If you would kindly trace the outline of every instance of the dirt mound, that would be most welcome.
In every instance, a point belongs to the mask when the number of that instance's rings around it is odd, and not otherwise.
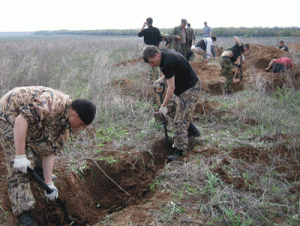
[[[292,84],[294,88],[300,87],[300,83],[299,79],[300,69],[298,65],[288,71],[288,73],[268,73],[264,70],[269,64],[271,60],[275,58],[288,57],[294,60],[295,57],[300,54],[300,43],[293,43],[289,45],[289,52],[283,51],[271,46],[267,47],[255,44],[250,44],[250,50],[245,53],[246,58],[242,65],[243,79],[241,83],[239,79],[240,75],[240,71],[237,67],[233,67],[234,80],[233,81],[233,90],[236,92],[243,90],[246,84],[256,84],[259,78],[263,83],[267,90],[273,90],[277,87],[283,87],[289,82],[288,87]],[[225,79],[222,75],[221,68],[218,61],[212,61],[208,63],[202,62],[198,56],[195,61],[190,63],[193,68],[200,79],[202,84],[202,91],[215,95],[223,94],[223,88]],[[122,62],[116,65],[130,65],[143,62],[142,57],[128,61]],[[217,55],[220,56],[224,50],[216,46]],[[130,89],[130,85],[122,86],[122,90]],[[148,94],[152,95],[150,89]],[[123,79],[120,83],[124,83]]]
[[[271,60],[279,58],[286,56],[287,57],[291,57],[290,54],[271,46],[269,47],[265,47],[258,45],[253,44],[252,43],[251,48],[248,52],[245,53],[246,60],[243,64],[243,69],[245,70],[245,74],[246,72],[252,66],[258,69],[264,70],[269,64]]]
[[[291,43],[287,45],[289,49],[289,53],[293,56],[300,57],[300,43]]]
[[[59,192],[59,196],[65,207],[56,202],[46,202],[43,191],[33,180],[31,184],[33,192],[37,202],[34,215],[37,225],[69,225],[71,219],[82,225],[102,225],[97,223],[110,213],[115,213],[114,218],[116,224],[128,223],[145,225],[152,220],[148,214],[149,210],[157,209],[165,202],[169,202],[171,194],[156,192],[155,194],[150,185],[165,165],[168,154],[164,138],[153,140],[153,145],[149,148],[152,152],[136,152],[135,147],[129,147],[117,152],[108,144],[102,148],[101,159],[96,161],[85,159],[87,168],[81,171],[66,174],[66,163],[61,161],[55,165],[55,172],[58,177],[57,185]],[[237,189],[250,190],[249,185],[252,181],[246,183],[244,178],[231,176],[222,165],[227,165],[236,160],[241,160],[250,165],[261,164],[259,175],[270,163],[270,159],[274,159],[274,156],[280,156],[279,162],[275,162],[277,172],[286,172],[286,176],[281,179],[289,181],[300,181],[300,169],[298,165],[299,159],[293,159],[293,152],[285,146],[277,147],[272,153],[248,146],[233,149],[228,156],[220,162],[221,166],[217,166],[214,170],[224,182],[234,185]],[[263,70],[274,57],[287,56],[286,53],[273,47],[266,47],[252,44],[250,51],[245,54],[246,59],[243,65],[244,81],[240,82],[238,78],[240,72],[235,67],[233,71],[236,77],[234,81],[234,91],[243,90],[245,84],[251,84],[257,82],[257,77],[253,76],[254,71],[270,90],[279,86],[292,85],[300,87],[299,75],[300,69],[298,65],[287,73],[281,74],[268,73]],[[208,64],[200,61],[190,63],[202,82],[202,91],[212,94],[222,94],[225,80],[221,73],[221,68],[218,62],[213,61]],[[3,152],[0,149],[0,170],[2,177],[0,181],[0,196],[2,211],[6,213],[5,218],[0,218],[0,225],[16,225],[16,220],[11,211],[11,207],[7,192],[7,174]],[[144,90],[137,90],[138,85],[135,81],[128,79],[122,79],[111,84],[119,88],[124,94],[142,98],[146,92],[150,100],[157,101],[157,96],[150,83]],[[206,114],[222,115],[226,114],[217,108],[220,104],[199,100],[195,110],[195,120]],[[209,165],[217,164],[211,157],[218,155],[222,150],[198,148],[189,150],[185,155],[185,159],[192,159],[200,154],[205,158]],[[143,59],[139,58],[134,60],[123,62],[119,64],[128,66],[137,63],[141,63]],[[297,53],[300,48],[300,44],[289,44],[290,53]],[[298,192],[300,188],[296,187],[290,192]],[[247,124],[254,124],[257,122],[248,120]],[[108,161],[111,159],[118,160],[114,162]]]

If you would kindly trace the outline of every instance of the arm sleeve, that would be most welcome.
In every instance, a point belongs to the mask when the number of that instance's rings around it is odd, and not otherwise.
[[[206,45],[206,52],[207,58],[210,58],[211,52],[211,50],[212,40],[209,38],[205,40],[207,41]]]
[[[143,37],[144,35],[144,33],[145,29],[143,30],[138,33],[138,37]]]

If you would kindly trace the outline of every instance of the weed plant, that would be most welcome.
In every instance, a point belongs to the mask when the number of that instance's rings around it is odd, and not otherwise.
[[[117,66],[118,63],[141,57],[140,45],[143,40],[135,38],[98,37],[79,36],[53,36],[49,37],[37,37],[22,39],[2,40],[0,47],[0,92],[1,96],[14,87],[39,85],[58,89],[71,96],[72,99],[85,98],[94,102],[97,107],[97,115],[93,126],[97,132],[99,128],[106,130],[113,128],[114,132],[101,137],[96,134],[85,131],[73,137],[67,144],[59,158],[69,158],[69,166],[76,171],[82,162],[75,160],[91,157],[95,151],[93,147],[95,142],[100,145],[108,139],[117,149],[127,145],[136,145],[140,151],[147,149],[147,137],[155,136],[155,127],[150,126],[154,109],[145,93],[146,79],[147,66],[142,62],[131,67]],[[117,84],[119,81],[127,79],[134,81],[131,97],[125,97]],[[139,97],[134,95],[140,93]]]
[[[187,162],[173,162],[167,165],[150,186],[151,191],[159,189],[164,192],[171,192],[173,200],[159,210],[155,209],[149,211],[148,216],[153,218],[152,225],[299,225],[299,193],[291,193],[291,188],[299,187],[299,183],[288,179],[289,173],[276,170],[279,165],[286,165],[291,170],[299,164],[300,98],[298,90],[293,89],[291,84],[274,92],[266,92],[264,82],[258,78],[255,86],[227,97],[204,94],[203,98],[212,102],[218,101],[221,105],[211,114],[201,115],[196,123],[201,131],[201,142],[206,148],[197,147],[195,151],[218,150],[216,155],[203,155],[197,154]],[[143,42],[139,39],[126,39],[118,38],[57,36],[49,37],[2,41],[0,47],[0,95],[17,86],[40,85],[62,90],[73,98],[88,98],[97,104],[97,117],[91,128],[71,138],[58,158],[66,159],[68,169],[80,172],[86,165],[86,158],[104,161],[111,165],[120,159],[102,158],[100,153],[109,145],[120,152],[124,146],[135,146],[134,151],[148,150],[152,139],[163,134],[153,119],[153,112],[158,108],[152,104],[147,95],[146,75],[148,68],[144,63],[138,63],[129,67],[115,65],[120,62],[136,58],[142,56],[137,46]],[[269,155],[269,164],[262,164],[258,161],[250,163],[242,159],[235,159],[230,156],[232,149],[247,146],[262,150]],[[240,189],[233,183],[227,183],[215,172],[215,168],[222,168],[230,177],[243,179],[246,189]],[[286,154],[278,156],[274,150],[287,140],[277,139],[263,139],[283,136],[289,136]],[[132,89],[127,91],[130,95],[124,96],[120,87],[115,85],[127,80],[132,81]],[[105,219],[109,225],[113,225],[110,216]],[[224,157],[229,161],[229,165],[222,164]],[[246,123],[250,118],[254,123]]]

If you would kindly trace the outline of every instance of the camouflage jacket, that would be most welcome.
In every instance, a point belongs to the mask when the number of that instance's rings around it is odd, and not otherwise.
[[[190,40],[194,40],[195,42],[195,36],[193,28],[188,28],[187,30],[186,28],[187,34],[187,39]]]
[[[43,156],[49,155],[61,150],[64,142],[69,138],[70,128],[68,121],[68,109],[70,108],[72,100],[68,96],[57,90],[40,86],[29,86],[27,87],[18,87],[11,90],[2,97],[0,101],[0,120],[7,122],[13,127],[15,122],[16,117],[20,114],[25,118],[28,123],[28,127],[26,141],[26,149],[30,148],[37,154]],[[1,128],[1,135],[5,134],[5,131]]]
[[[182,36],[181,29],[182,29],[181,26],[178,26],[176,27],[172,30],[171,35],[176,35],[181,37],[183,39],[173,39],[172,46],[174,49],[178,49],[178,46],[181,44],[182,40],[185,40],[185,44],[187,44],[187,31],[184,27],[185,33],[185,37]]]

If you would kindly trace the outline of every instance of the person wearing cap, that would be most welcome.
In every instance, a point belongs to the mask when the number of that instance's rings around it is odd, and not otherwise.
[[[54,160],[54,155],[62,150],[63,145],[68,139],[71,132],[75,130],[81,130],[93,122],[96,111],[95,105],[90,101],[83,99],[72,100],[69,96],[57,90],[51,88],[40,86],[29,86],[25,87],[16,87],[4,95],[0,101],[0,144],[6,157],[8,174],[8,195],[11,202],[13,214],[17,216],[18,221],[18,225],[34,225],[33,219],[31,214],[34,208],[36,202],[30,188],[30,179],[27,171],[27,167],[34,169],[41,167],[43,171],[43,178],[45,182],[53,192],[49,194],[45,192],[46,199],[53,200],[58,198],[58,190],[55,186],[52,179]]]
[[[173,39],[172,46],[174,50],[182,54],[185,58],[186,57],[187,51],[187,46],[188,42],[187,37],[187,31],[185,27],[186,27],[187,21],[186,19],[181,19],[181,23],[180,26],[177,26],[172,30],[171,35],[176,35],[177,37]]]
[[[233,36],[236,43],[235,45],[229,48],[222,53],[219,59],[220,66],[222,67],[222,74],[225,78],[224,91],[225,95],[230,95],[233,91],[233,79],[232,64],[234,63],[239,67],[241,67],[241,65],[243,58],[243,53],[249,50],[251,45],[247,44],[243,44],[237,36]]]

